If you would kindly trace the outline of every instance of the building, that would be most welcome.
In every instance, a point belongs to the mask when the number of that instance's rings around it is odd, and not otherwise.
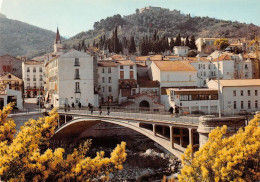
[[[126,102],[128,98],[129,97],[135,94],[136,94],[137,84],[137,67],[135,63],[133,61],[129,60],[116,61],[117,64],[118,62],[118,72],[119,82],[118,80],[119,88],[119,103]]]
[[[167,88],[177,88],[181,87],[184,88],[192,88],[197,87],[197,70],[191,64],[186,61],[152,61],[152,63],[148,71],[148,73],[150,80],[157,81],[160,83],[160,102],[164,105],[168,103],[168,97],[166,91]]]
[[[233,79],[229,80],[220,80],[220,93],[221,105],[221,109],[223,113],[232,114],[241,113],[239,112],[247,111],[248,112],[259,111],[260,95],[259,97],[260,91],[260,79]],[[217,89],[218,87],[218,81],[216,80],[212,80],[207,83],[207,86],[211,89]]]
[[[169,101],[166,105],[167,109],[171,107],[175,109],[177,105],[179,107],[181,112],[189,113],[194,114],[204,113],[205,114],[210,114],[217,113],[218,95],[218,90],[216,89],[203,89],[199,88],[191,89],[172,88],[168,89],[167,88],[168,101]]]
[[[0,84],[9,85],[8,89],[20,91],[22,94],[23,92],[23,80],[14,75],[10,73],[8,73],[0,77]]]
[[[99,102],[103,104],[104,103],[118,103],[119,92],[118,89],[118,82],[119,78],[118,73],[118,65],[116,62],[112,61],[111,61],[101,60],[103,61],[98,61],[98,84]]]
[[[203,49],[203,47],[209,46],[213,46],[215,41],[216,40],[219,38],[198,38],[195,43],[196,43],[197,49],[200,53]]]
[[[23,77],[24,87],[24,91],[25,97],[35,97],[41,95],[43,96],[44,94],[45,75],[45,71],[44,62],[37,61],[31,60],[27,60],[22,63]]]
[[[22,98],[22,92],[17,90],[9,89],[9,85],[7,85],[3,88],[1,88],[0,93],[0,109],[4,109],[2,108],[7,105],[7,104],[11,102],[15,102],[15,107],[19,109],[23,109]]]
[[[191,49],[187,46],[174,46],[173,51],[174,55],[179,56],[188,56],[188,50]]]
[[[20,78],[22,78],[22,60],[16,58],[9,55],[2,55],[4,56],[0,56],[0,76],[4,75],[8,73],[10,73]]]
[[[47,106],[62,107],[66,104],[70,105],[73,103],[77,105],[80,102],[82,106],[86,106],[90,103],[95,106],[98,106],[98,96],[94,94],[94,79],[93,62],[94,58],[88,54],[80,52],[75,50],[72,50],[55,58],[51,60],[45,65],[46,71],[46,84],[47,94],[44,101],[47,101]]]

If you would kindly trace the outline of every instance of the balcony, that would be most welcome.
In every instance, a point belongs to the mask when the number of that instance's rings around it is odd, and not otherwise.
[[[38,90],[44,90],[44,88],[45,87],[41,86],[36,87],[38,86],[28,86],[27,85],[26,90],[33,90],[37,91]]]
[[[76,74],[75,76],[74,74],[74,79],[76,80],[80,79],[80,75]]]
[[[80,63],[79,62],[75,62],[74,65],[75,67],[80,66]]]
[[[75,93],[81,93],[80,89],[75,89]]]

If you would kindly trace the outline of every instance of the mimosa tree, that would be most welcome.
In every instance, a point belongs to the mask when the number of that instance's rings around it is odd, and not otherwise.
[[[72,154],[65,155],[65,150],[62,148],[58,148],[54,150],[49,149],[45,150],[49,146],[49,142],[55,131],[55,127],[57,126],[58,113],[54,110],[49,113],[49,116],[43,117],[36,120],[31,119],[23,126],[19,132],[15,135],[15,122],[10,118],[8,116],[12,109],[13,104],[8,104],[0,113],[0,181],[21,181],[19,182],[27,181],[72,181],[70,182],[79,181],[89,181],[95,178],[99,180],[108,181],[109,179],[109,173],[123,168],[122,164],[126,159],[125,147],[127,143],[123,142],[117,146],[111,154],[110,158],[105,157],[104,151],[99,152],[95,158],[86,157],[86,153],[89,149],[90,143],[88,142],[76,148]]]
[[[193,159],[191,156],[192,151],[190,145],[184,154],[183,158],[183,167],[181,173],[178,177],[180,182],[206,182],[210,181],[223,182],[228,182],[232,181],[236,182],[254,182],[260,180],[260,129],[259,124],[260,118],[260,114],[257,114],[244,129],[240,128],[237,133],[229,137],[222,137],[226,134],[227,128],[226,126],[219,128],[214,129],[209,135],[209,140],[199,151],[195,153]]]

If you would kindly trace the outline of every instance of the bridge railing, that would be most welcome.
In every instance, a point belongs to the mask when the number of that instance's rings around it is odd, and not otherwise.
[[[108,116],[116,118],[133,119],[137,120],[158,121],[162,121],[180,123],[194,124],[198,124],[199,122],[199,117],[184,116],[173,114],[169,114],[169,112],[163,112],[165,113],[159,112],[154,112],[142,110],[141,112],[133,112],[133,110],[117,109],[110,109],[110,114],[105,108],[101,110],[103,111],[100,115],[100,111],[96,109],[93,109],[93,112],[87,108],[79,108],[81,109],[76,108],[72,109],[58,109],[59,113],[70,114],[86,114],[100,117],[104,116]]]

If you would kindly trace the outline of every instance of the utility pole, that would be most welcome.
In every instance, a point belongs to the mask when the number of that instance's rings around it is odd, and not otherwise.
[[[221,105],[220,101],[221,99],[220,90],[220,86],[219,71],[219,57],[221,53],[222,52],[219,52],[217,62],[217,70],[218,84],[218,106],[219,118],[221,118]]]

